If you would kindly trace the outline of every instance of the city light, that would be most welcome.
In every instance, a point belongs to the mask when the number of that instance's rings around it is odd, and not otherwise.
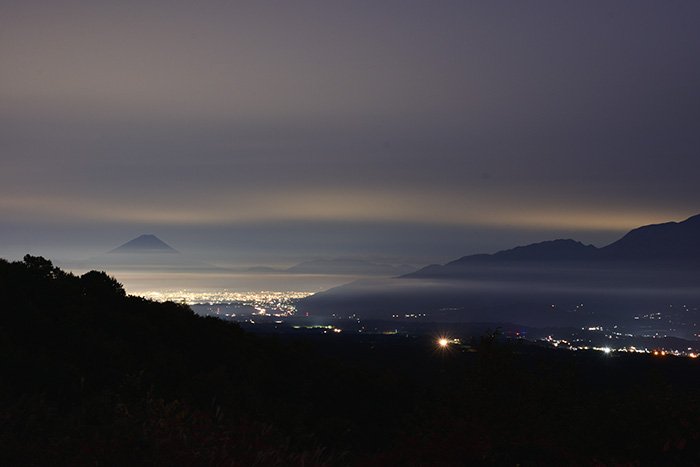
[[[449,340],[443,337],[438,340],[438,345],[442,348],[446,348],[449,344]]]
[[[149,291],[139,294],[145,298],[160,302],[169,301],[191,305],[239,305],[248,306],[254,309],[253,314],[259,315],[288,316],[296,313],[295,301],[309,296],[314,293],[302,291],[263,291],[237,292],[225,290],[213,291],[197,291],[182,289],[178,290]]]

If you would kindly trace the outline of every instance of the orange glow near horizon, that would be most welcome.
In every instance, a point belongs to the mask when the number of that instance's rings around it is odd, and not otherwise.
[[[569,229],[585,231],[624,231],[644,225],[673,220],[682,221],[692,214],[684,212],[620,212],[614,209],[607,212],[591,211],[585,208],[564,210],[543,204],[514,211],[508,199],[498,199],[486,212],[482,206],[462,203],[445,203],[445,200],[465,196],[458,193],[443,193],[428,197],[407,193],[388,193],[380,191],[344,192],[299,190],[279,197],[268,193],[249,198],[247,205],[240,205],[232,212],[228,203],[230,196],[223,194],[217,198],[227,202],[212,202],[208,199],[204,210],[202,200],[192,200],[182,203],[155,203],[134,205],[133,200],[127,198],[115,200],[46,196],[41,195],[6,197],[0,200],[0,212],[7,218],[27,219],[39,217],[47,220],[58,214],[63,221],[100,221],[116,223],[145,222],[166,225],[214,225],[269,221],[273,220],[418,222],[424,224],[476,226],[518,229]]]

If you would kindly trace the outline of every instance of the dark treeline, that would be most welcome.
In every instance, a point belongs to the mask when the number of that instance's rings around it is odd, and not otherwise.
[[[172,303],[161,304],[125,294],[119,282],[102,272],[90,272],[79,277],[62,271],[43,258],[27,256],[22,263],[0,260],[0,465],[230,465],[531,465],[602,464],[694,465],[700,463],[700,362],[687,359],[573,353],[543,349],[521,342],[504,342],[489,334],[473,344],[473,351],[455,348],[439,352],[431,339],[392,336],[322,335],[302,338],[253,336],[231,323],[195,315],[188,307]]]

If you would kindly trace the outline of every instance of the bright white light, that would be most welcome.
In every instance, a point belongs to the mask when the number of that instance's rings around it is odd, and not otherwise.
[[[606,354],[607,354],[611,353],[611,348],[607,347],[605,347],[601,350]]]
[[[443,348],[445,348],[447,347],[449,343],[448,339],[444,338],[440,338],[438,341],[439,346]]]

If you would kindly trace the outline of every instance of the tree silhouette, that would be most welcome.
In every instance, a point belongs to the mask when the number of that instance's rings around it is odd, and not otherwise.
[[[83,288],[83,293],[96,299],[107,300],[126,297],[126,293],[122,285],[113,277],[108,275],[102,271],[94,271],[94,270],[84,274],[80,277],[80,281]]]

